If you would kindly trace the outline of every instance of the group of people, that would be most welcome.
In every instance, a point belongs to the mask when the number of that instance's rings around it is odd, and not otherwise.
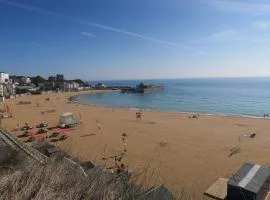
[[[188,117],[191,119],[198,119],[200,117],[199,112],[198,114],[194,114]]]
[[[265,112],[263,116],[265,120],[267,118],[269,117],[269,114],[266,113]]]

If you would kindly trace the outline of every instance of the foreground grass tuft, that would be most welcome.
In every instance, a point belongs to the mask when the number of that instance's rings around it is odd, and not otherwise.
[[[66,159],[60,159],[44,165],[33,164],[22,170],[14,170],[3,168],[1,169],[0,178],[0,199],[3,200],[51,200],[55,199],[60,200],[82,200],[86,199],[93,200],[137,200],[145,199],[149,200],[156,199],[164,200],[171,199],[175,199],[171,196],[165,195],[165,191],[163,190],[164,193],[156,193],[152,190],[143,189],[135,186],[123,176],[113,175],[104,171],[100,168],[96,168],[90,169],[87,173],[87,177],[85,177],[79,168],[70,164]]]

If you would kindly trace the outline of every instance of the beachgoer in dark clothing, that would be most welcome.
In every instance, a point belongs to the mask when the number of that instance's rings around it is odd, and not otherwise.
[[[136,112],[136,118],[137,120],[141,120],[141,111],[137,111],[139,112]]]

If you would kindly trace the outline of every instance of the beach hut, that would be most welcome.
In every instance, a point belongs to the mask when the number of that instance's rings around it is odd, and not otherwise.
[[[64,128],[67,127],[71,127],[75,126],[78,122],[74,115],[72,114],[74,113],[67,112],[65,113],[64,113],[60,116],[59,123],[60,127]]]
[[[269,192],[270,190],[270,168],[263,167],[259,165],[249,163],[245,163],[231,178],[228,182],[227,189],[227,199],[230,200],[265,200],[265,198]]]

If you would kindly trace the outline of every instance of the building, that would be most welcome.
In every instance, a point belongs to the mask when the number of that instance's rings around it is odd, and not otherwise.
[[[228,182],[227,189],[227,199],[230,200],[265,200],[266,195],[270,192],[270,168],[263,167],[259,165],[249,164],[251,163],[245,163]]]
[[[21,80],[23,84],[30,84],[31,83],[31,79],[28,77],[22,77]]]
[[[96,89],[104,89],[108,87],[103,83],[99,82],[101,83],[97,83],[95,86]]]
[[[64,82],[65,81],[64,76],[65,75],[57,74],[56,76],[52,76],[48,77],[48,81],[55,82]]]
[[[71,81],[66,81],[62,83],[60,89],[65,92],[78,91],[80,86],[78,83]]]
[[[15,96],[15,86],[10,80],[9,74],[4,72],[0,72],[0,94],[1,100],[4,100],[6,98],[13,98],[11,97]]]
[[[10,82],[14,83],[12,84],[21,85],[27,85],[31,83],[31,79],[28,77],[22,76],[18,76],[12,75],[14,76],[10,76]]]
[[[52,82],[56,82],[57,80],[56,76],[50,76],[49,78],[48,76],[48,81]]]
[[[0,72],[0,83],[3,83],[8,84],[9,82],[9,74],[4,72]]]
[[[58,82],[62,82],[66,79],[64,79],[64,75],[57,74],[56,77],[56,81]]]
[[[0,97],[4,97],[4,85],[0,83]]]

